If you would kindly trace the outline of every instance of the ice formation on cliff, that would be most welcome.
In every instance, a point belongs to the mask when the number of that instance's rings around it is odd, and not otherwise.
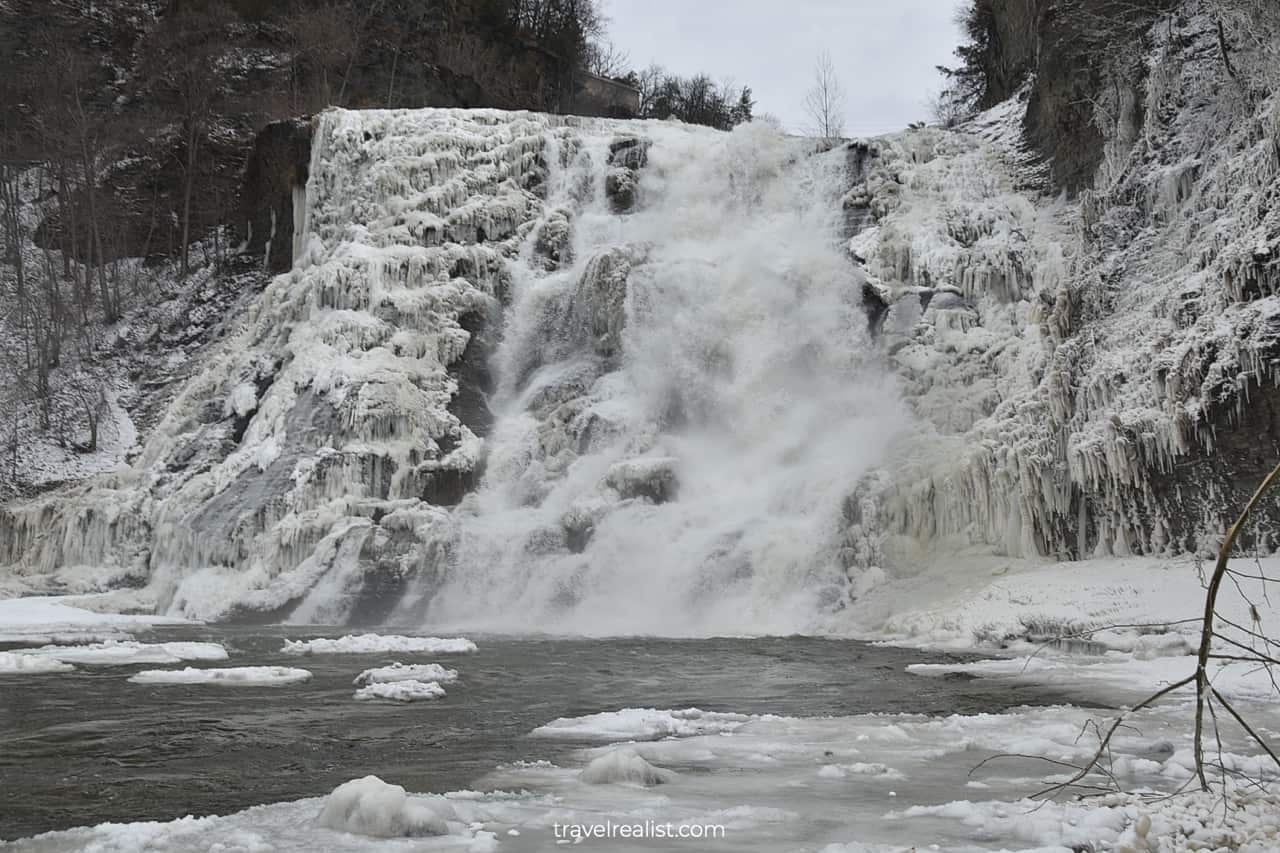
[[[1094,189],[1070,200],[1052,193],[1021,143],[1027,91],[955,132],[920,130],[864,143],[860,178],[845,204],[865,214],[867,227],[849,243],[889,308],[882,327],[886,350],[921,426],[905,463],[873,487],[872,516],[851,535],[867,561],[912,562],[940,543],[988,545],[1010,555],[1068,558],[1174,553],[1214,547],[1223,524],[1272,465],[1268,395],[1276,387],[1280,304],[1275,288],[1280,261],[1280,101],[1271,90],[1251,94],[1207,57],[1216,46],[1216,28],[1195,2],[1155,28],[1145,79],[1120,81],[1098,107],[1108,153]],[[1237,61],[1246,82],[1271,68],[1265,48],[1243,43]],[[1105,126],[1111,115],[1130,116],[1134,101],[1145,106],[1137,121]],[[1265,519],[1257,542],[1268,547],[1271,519]]]

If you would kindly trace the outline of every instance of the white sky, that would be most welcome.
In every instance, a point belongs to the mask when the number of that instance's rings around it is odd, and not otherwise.
[[[808,123],[801,103],[811,83],[814,57],[825,49],[831,56],[846,95],[845,135],[872,135],[901,129],[913,121],[929,119],[927,102],[941,85],[935,65],[951,63],[959,35],[953,18],[962,0],[603,0],[611,41],[629,54],[631,67],[641,68],[655,62],[683,76],[704,72],[716,80],[752,86],[757,111],[775,114],[790,131],[802,131]]]

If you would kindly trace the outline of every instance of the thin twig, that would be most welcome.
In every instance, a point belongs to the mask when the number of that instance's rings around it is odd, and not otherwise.
[[[1112,737],[1123,722],[1126,716],[1152,704],[1164,696],[1197,680],[1194,674],[1179,681],[1166,686],[1119,716],[1111,725],[1101,743],[1098,750],[1090,760],[1080,769],[1076,775],[1066,782],[1054,785],[1032,795],[1035,798],[1059,791],[1071,786],[1085,777],[1097,764],[1105,752]]]
[[[1250,726],[1234,708],[1216,689],[1211,687],[1212,694],[1251,737],[1272,759],[1280,768],[1280,758],[1257,732]]]

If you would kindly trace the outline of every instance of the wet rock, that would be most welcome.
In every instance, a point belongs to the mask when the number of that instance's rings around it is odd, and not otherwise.
[[[611,142],[608,164],[611,168],[606,177],[606,194],[614,213],[627,213],[636,205],[639,180],[638,171],[646,165],[649,141],[634,137],[620,137]]]
[[[612,210],[616,213],[626,213],[633,209],[637,201],[638,176],[634,170],[623,168],[614,168],[607,175],[605,188]]]
[[[568,212],[562,209],[555,209],[548,214],[546,219],[539,226],[534,239],[534,254],[541,260],[543,268],[549,271],[553,271],[572,261],[571,250],[571,228]]]
[[[622,335],[625,324],[625,305],[628,279],[635,260],[632,250],[625,248],[611,248],[593,257],[589,262],[578,284],[569,312],[569,323],[571,327],[591,340],[596,353],[607,358],[620,354],[622,347]]]
[[[662,504],[675,499],[678,491],[678,482],[676,472],[677,459],[671,457],[653,457],[623,461],[611,466],[604,481],[624,498],[645,498],[656,504]]]

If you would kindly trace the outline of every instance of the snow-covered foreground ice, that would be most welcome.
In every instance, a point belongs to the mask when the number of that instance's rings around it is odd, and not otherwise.
[[[1280,799],[1255,797],[1228,811],[1225,829],[1219,796],[1185,795],[1153,803],[1133,794],[1048,804],[1022,799],[1063,769],[1038,759],[1077,763],[1092,752],[1093,742],[1080,731],[1098,712],[1061,707],[975,716],[870,715],[828,718],[735,715],[736,728],[695,733],[684,724],[701,716],[685,710],[626,709],[604,721],[602,714],[558,724],[602,740],[652,737],[656,720],[666,718],[665,731],[686,735],[579,749],[559,764],[530,760],[500,767],[470,790],[443,795],[414,795],[388,780],[370,776],[343,784],[331,796],[258,807],[225,817],[189,818],[168,823],[114,824],[50,834],[9,844],[10,853],[47,853],[88,850],[107,853],[152,849],[180,853],[223,851],[527,851],[556,849],[558,839],[610,824],[700,834],[700,840],[591,838],[590,849],[882,853],[911,849],[975,853],[979,851],[1188,851],[1212,838],[1249,853],[1271,853],[1280,848]],[[1114,743],[1110,770],[1127,788],[1174,790],[1190,776],[1189,729],[1179,717],[1159,708],[1139,714]],[[1239,734],[1224,730],[1227,766],[1258,769],[1257,758],[1234,752]],[[1007,757],[979,763],[1001,752]]]
[[[433,681],[420,681],[411,679],[388,682],[376,682],[357,689],[352,697],[358,700],[382,700],[400,702],[412,702],[440,698],[447,694],[445,690],[440,684]]]
[[[184,685],[197,684],[260,685],[291,684],[309,680],[312,674],[304,669],[273,666],[244,666],[219,668],[199,668],[187,667],[180,670],[146,670],[138,672],[128,679],[131,683],[144,684]]]
[[[475,652],[476,644],[465,638],[414,637],[393,635],[363,634],[359,635],[347,635],[336,639],[320,638],[309,640],[286,640],[283,649],[284,653],[297,655],[320,654],[424,653],[429,654],[462,653]]]
[[[82,645],[49,645],[37,648],[17,650],[19,654],[49,658],[66,663],[102,666],[109,666],[160,663],[173,663],[181,661],[214,661],[225,660],[229,657],[226,649],[218,643],[186,642],[146,643],[130,640],[107,640],[102,642]]]
[[[92,602],[93,596],[73,597],[29,597],[0,600],[0,643],[22,643],[33,644],[98,642],[109,639],[132,639],[128,632],[144,630],[159,626],[189,624],[187,620],[168,617],[144,615],[126,615],[89,610],[75,604]]]

